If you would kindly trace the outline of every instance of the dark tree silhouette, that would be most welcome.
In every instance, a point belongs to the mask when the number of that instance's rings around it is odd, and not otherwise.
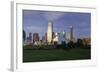
[[[66,42],[64,41],[62,41],[61,46],[62,49],[66,49]]]
[[[23,29],[23,39],[25,42],[26,35],[25,31]]]
[[[75,48],[75,43],[74,45],[73,41],[71,41],[67,43],[67,47],[70,48]]]
[[[84,47],[82,39],[77,39],[77,44],[76,42],[77,47],[81,47],[80,48]]]

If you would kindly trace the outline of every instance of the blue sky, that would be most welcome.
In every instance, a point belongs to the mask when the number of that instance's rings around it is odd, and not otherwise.
[[[60,33],[64,31],[67,32],[69,32],[69,27],[72,26],[73,26],[74,33],[74,37],[77,38],[90,37],[91,31],[90,32],[91,28],[91,15],[90,13],[86,13],[70,12],[62,12],[48,11],[44,11],[28,10],[23,10],[23,28],[28,36],[29,32],[34,33],[39,33],[40,39],[43,35],[44,37],[44,35],[47,31],[48,22],[51,21],[53,22],[53,30],[54,32],[58,32]]]

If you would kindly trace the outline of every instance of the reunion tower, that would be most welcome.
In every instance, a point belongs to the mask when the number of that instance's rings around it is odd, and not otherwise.
[[[53,42],[52,41],[53,35],[52,36],[53,32],[53,24],[50,20],[48,23],[47,36],[47,41],[49,45]]]

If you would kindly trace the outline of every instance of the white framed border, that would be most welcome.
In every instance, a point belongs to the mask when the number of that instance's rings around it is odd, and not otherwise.
[[[41,69],[51,69],[60,68],[75,67],[91,66],[92,66],[96,65],[97,61],[96,63],[97,58],[96,51],[95,41],[94,43],[95,39],[92,37],[94,37],[96,36],[92,34],[95,34],[96,31],[93,29],[96,29],[96,8],[94,7],[83,7],[71,6],[55,5],[44,5],[40,4],[28,3],[23,3],[13,2],[11,3],[12,11],[11,9],[12,15],[11,19],[12,21],[11,20],[12,28],[12,42],[11,57],[11,70],[16,71],[21,71],[28,70],[28,71],[36,69],[36,70]],[[78,12],[87,13],[91,13],[91,40],[92,38],[91,42],[91,59],[89,60],[78,60],[62,61],[42,62],[35,62],[27,63],[23,63],[22,58],[22,11],[23,9],[32,10],[38,10],[51,11],[55,11],[70,12]]]

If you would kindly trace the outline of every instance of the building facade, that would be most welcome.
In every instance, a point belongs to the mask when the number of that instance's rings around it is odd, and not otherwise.
[[[48,22],[48,26],[47,33],[47,43],[50,44],[52,43],[53,35],[52,36],[53,32],[53,23],[52,22]]]
[[[34,33],[33,36],[33,44],[35,45],[39,45],[39,34],[38,33]]]

